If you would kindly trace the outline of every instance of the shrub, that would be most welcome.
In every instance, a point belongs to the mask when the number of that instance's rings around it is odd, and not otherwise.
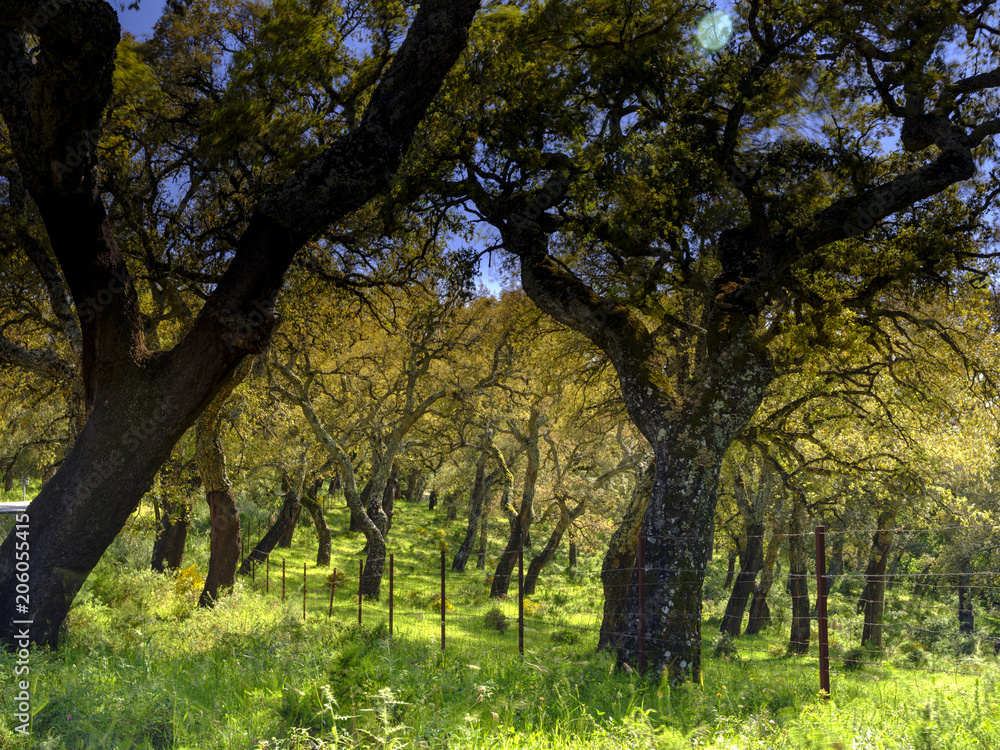
[[[497,607],[493,607],[484,614],[483,618],[485,626],[489,629],[502,633],[506,632],[510,625],[510,620]]]
[[[734,638],[730,635],[726,633],[720,635],[714,644],[714,655],[718,658],[739,658],[737,647]]]
[[[565,629],[555,631],[551,635],[551,639],[553,642],[570,645],[577,644],[581,639],[580,631]]]
[[[190,598],[198,596],[203,588],[204,584],[204,579],[195,565],[178,570],[175,580],[175,591],[178,596]]]

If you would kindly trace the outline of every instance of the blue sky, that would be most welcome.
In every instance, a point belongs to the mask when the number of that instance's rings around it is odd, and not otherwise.
[[[138,38],[142,38],[151,34],[154,25],[161,15],[166,4],[166,0],[140,0],[138,9],[128,9],[129,0],[111,0],[118,14],[123,31],[128,31]],[[480,265],[481,280],[491,291],[495,292],[499,291],[501,279],[498,273],[489,268],[488,259],[484,258]]]
[[[113,4],[118,13],[119,19],[123,29],[140,38],[151,33],[153,26],[162,13],[166,0],[140,0],[138,10],[123,9],[123,5],[130,4],[119,0],[113,0]]]

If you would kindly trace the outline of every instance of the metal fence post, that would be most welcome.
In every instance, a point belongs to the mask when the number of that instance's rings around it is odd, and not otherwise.
[[[362,580],[364,569],[364,561],[359,559],[359,572],[358,595],[358,624],[362,625]]]
[[[815,526],[817,582],[817,615],[819,646],[820,687],[825,699],[830,699],[829,649],[828,628],[826,563],[825,548],[825,526]]]
[[[647,666],[646,650],[645,595],[645,535],[640,533],[638,544],[636,568],[637,572],[638,604],[638,646],[637,665],[639,672],[645,673]]]
[[[446,627],[446,595],[445,580],[446,572],[445,552],[442,548],[440,558],[441,584],[441,649],[443,653],[445,649]]]
[[[389,632],[391,636],[393,633],[393,619],[394,597],[394,555],[390,554],[389,567]]]
[[[333,570],[333,579],[330,583],[330,610],[326,614],[327,618],[333,617],[333,596],[337,589],[337,570],[335,567]]]
[[[304,561],[303,566],[303,597],[302,602],[303,620],[307,619],[306,618],[306,600],[307,578],[307,565]]]
[[[286,594],[286,562],[284,558],[282,560],[282,602],[286,601],[285,600]]]
[[[524,606],[523,583],[523,547],[519,548],[518,569],[518,641],[519,653],[523,658],[524,650]]]

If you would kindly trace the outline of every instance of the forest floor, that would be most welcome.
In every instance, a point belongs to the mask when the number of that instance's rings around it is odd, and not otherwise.
[[[182,572],[166,576],[150,573],[151,517],[137,513],[94,571],[70,613],[59,651],[31,654],[32,737],[23,739],[14,731],[15,659],[0,655],[0,748],[269,748],[682,748],[907,749],[1000,747],[1000,673],[990,640],[959,636],[951,593],[916,598],[904,591],[889,592],[885,653],[877,664],[855,665],[860,625],[854,611],[859,579],[845,576],[831,601],[833,696],[825,701],[818,688],[816,647],[806,656],[786,655],[788,599],[777,582],[773,590],[774,625],[758,636],[730,639],[717,636],[725,602],[725,560],[717,558],[705,587],[703,682],[674,688],[614,671],[611,656],[594,652],[602,607],[599,555],[582,556],[578,568],[568,572],[562,549],[540,579],[538,592],[525,603],[524,657],[518,651],[515,596],[499,604],[488,599],[487,572],[494,567],[501,540],[493,538],[485,570],[476,570],[474,555],[465,573],[450,572],[451,559],[465,529],[462,521],[445,522],[444,512],[399,502],[389,546],[395,557],[393,635],[388,634],[388,575],[380,603],[363,602],[362,625],[357,624],[357,566],[364,539],[345,533],[347,514],[340,506],[327,512],[335,539],[331,569],[315,567],[315,533],[300,524],[292,548],[273,552],[270,564],[208,611],[194,607],[207,563],[207,519],[195,519]],[[440,546],[447,546],[446,649],[440,650]],[[245,517],[250,535],[258,536],[268,518]],[[342,572],[333,601],[326,583],[334,566]],[[977,628],[988,632],[996,623],[981,617]],[[281,560],[285,566],[285,599],[281,595]],[[303,620],[303,563],[307,571]]]

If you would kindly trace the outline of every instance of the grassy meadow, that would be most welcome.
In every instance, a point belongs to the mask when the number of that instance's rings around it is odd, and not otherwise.
[[[393,637],[387,627],[388,575],[380,604],[364,602],[363,625],[357,625],[357,565],[364,539],[344,533],[348,515],[338,502],[327,513],[335,538],[333,566],[342,571],[330,617],[329,569],[314,566],[315,537],[310,525],[300,524],[292,549],[274,551],[267,585],[263,569],[208,611],[194,607],[207,563],[207,520],[200,516],[193,525],[183,571],[166,577],[148,572],[152,518],[145,510],[135,516],[95,570],[71,612],[59,651],[31,655],[33,734],[28,740],[13,733],[14,659],[0,655],[0,690],[5,708],[0,718],[0,748],[303,748],[602,748],[907,749],[1000,747],[1000,673],[990,643],[957,636],[953,601],[892,592],[886,621],[887,651],[877,664],[855,665],[860,624],[852,609],[861,583],[845,577],[831,602],[833,681],[831,700],[823,700],[818,689],[816,650],[804,657],[786,656],[788,601],[778,577],[772,594],[775,625],[758,636],[733,640],[717,637],[725,600],[725,560],[717,558],[706,585],[703,683],[674,688],[613,671],[613,658],[594,651],[600,618],[599,555],[582,555],[579,568],[568,572],[562,550],[542,577],[537,594],[526,603],[525,658],[517,654],[516,601],[490,602],[485,571],[476,570],[474,555],[465,574],[450,573],[451,558],[463,534],[463,522],[445,522],[444,512],[399,502],[390,539],[395,562]],[[446,651],[440,645],[440,546],[448,550]],[[491,572],[502,541],[493,537],[486,569]],[[261,531],[268,518],[247,514],[243,523]],[[302,563],[307,569],[305,621],[302,615]],[[281,558],[286,564],[286,599],[281,602]],[[984,631],[994,624],[980,617]],[[539,529],[536,549],[545,542]]]

